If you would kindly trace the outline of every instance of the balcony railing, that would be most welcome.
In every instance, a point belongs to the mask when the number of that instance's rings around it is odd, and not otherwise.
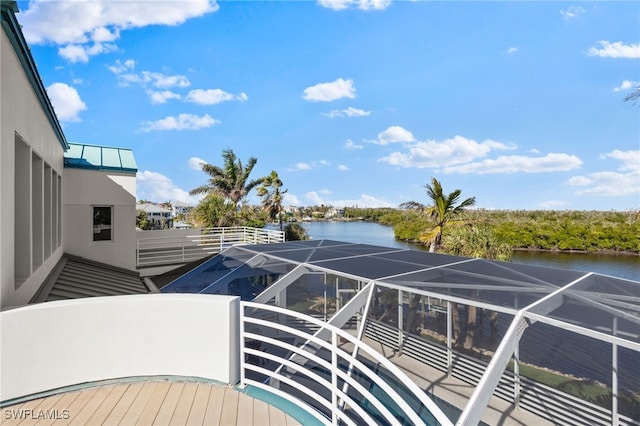
[[[284,242],[284,231],[270,230],[248,227],[221,227],[219,228],[209,228],[185,230],[145,231],[140,231],[137,239],[136,262],[138,268],[145,267],[189,263],[219,252],[234,245],[253,244],[260,244]],[[149,237],[143,235],[154,235]]]
[[[298,406],[315,417],[319,423],[337,425],[383,424],[396,425],[408,424],[417,425],[452,425],[450,421],[433,400],[388,359],[346,331],[309,316],[278,307],[249,302],[241,302],[240,385],[249,385],[279,396]]]

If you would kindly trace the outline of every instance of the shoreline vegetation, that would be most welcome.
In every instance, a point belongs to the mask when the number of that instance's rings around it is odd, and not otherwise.
[[[640,211],[619,212],[615,211],[570,211],[538,210],[534,211],[516,210],[493,210],[475,209],[465,211],[460,218],[465,224],[460,226],[485,227],[492,231],[498,241],[508,244],[514,251],[581,253],[640,256]],[[373,222],[393,227],[395,238],[402,241],[421,244],[420,235],[432,225],[428,217],[420,212],[388,208],[346,208],[342,220],[348,221],[357,220]]]

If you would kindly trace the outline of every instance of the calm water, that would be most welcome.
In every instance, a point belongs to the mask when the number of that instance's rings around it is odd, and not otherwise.
[[[513,254],[513,262],[575,270],[587,272],[593,272],[640,281],[640,256],[586,254],[580,253],[522,252],[518,251]],[[312,239],[326,239],[349,242],[369,244],[388,247],[421,250],[427,250],[419,245],[399,241],[395,240],[392,227],[366,222],[311,222],[313,223],[302,223]]]

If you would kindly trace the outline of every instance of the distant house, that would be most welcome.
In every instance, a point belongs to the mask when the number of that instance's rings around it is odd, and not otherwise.
[[[176,218],[180,215],[187,215],[194,207],[194,206],[187,204],[179,202],[175,202],[172,207],[173,213],[173,217]]]
[[[154,203],[140,203],[136,205],[136,211],[141,212],[145,212],[147,219],[151,225],[150,224],[150,229],[166,229],[173,228],[173,222],[174,218],[173,214],[173,210]]]

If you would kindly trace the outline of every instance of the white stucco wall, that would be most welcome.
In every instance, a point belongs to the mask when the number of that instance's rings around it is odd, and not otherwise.
[[[65,173],[64,186],[64,207],[65,251],[71,254],[132,270],[136,269],[136,229],[135,225],[136,209],[136,178],[135,173],[128,173],[66,168]],[[112,222],[113,241],[93,241],[92,212],[92,206],[106,206],[113,205]]]
[[[50,125],[3,28],[0,33],[0,195],[0,308],[24,304],[28,302],[62,255],[62,247],[57,248],[38,268],[32,271],[30,276],[16,289],[14,264],[15,213],[14,212],[15,196],[15,138],[16,132],[40,158],[54,169],[59,175],[63,175],[63,149]],[[31,192],[17,195],[21,197],[31,197]]]
[[[0,329],[4,344],[0,348],[0,402],[61,387],[102,380],[125,377],[167,375],[198,377],[234,384],[238,383],[240,371],[239,324],[240,306],[238,297],[185,294],[149,294],[130,296],[117,296],[44,303],[11,310],[0,313]]]

